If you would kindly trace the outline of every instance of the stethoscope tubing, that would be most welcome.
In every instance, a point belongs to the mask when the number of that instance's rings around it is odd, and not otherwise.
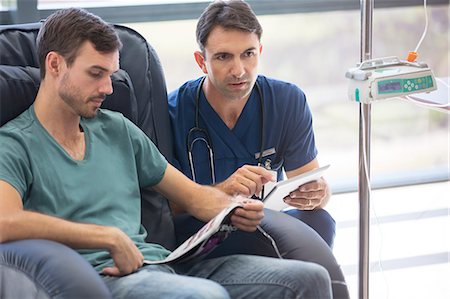
[[[188,159],[193,181],[196,182],[196,178],[193,158],[192,149],[195,142],[200,141],[204,142],[207,148],[209,153],[210,163],[210,167],[212,183],[215,184],[216,182],[215,178],[214,155],[212,144],[209,134],[207,130],[199,126],[199,103],[202,90],[203,84],[207,76],[204,76],[201,80],[196,92],[195,107],[195,121],[194,126],[189,131],[187,135],[187,139],[186,143],[187,145]],[[262,91],[258,82],[255,80],[255,85],[259,96],[260,102],[260,150],[258,160],[258,165],[261,167],[264,148],[264,99]],[[192,135],[196,132],[200,132],[204,134],[205,138],[195,138],[190,142]]]

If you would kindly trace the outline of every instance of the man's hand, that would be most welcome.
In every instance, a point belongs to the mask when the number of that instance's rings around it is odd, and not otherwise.
[[[271,172],[260,166],[244,165],[238,169],[229,177],[224,181],[215,186],[220,189],[224,192],[232,196],[239,195],[250,197],[254,195],[254,194],[259,195],[261,191],[264,184],[270,181],[276,181]]]
[[[319,180],[307,183],[300,186],[283,199],[285,203],[289,205],[297,208],[301,210],[312,210],[316,208],[323,208],[327,203],[330,197],[330,191],[327,183],[324,178],[320,178]]]
[[[264,206],[262,202],[258,200],[254,200],[238,196],[234,200],[244,203],[244,208],[237,208],[231,216],[231,220],[234,226],[239,229],[244,231],[251,232],[256,231],[257,227],[261,222],[261,221],[264,216],[263,210]]]
[[[143,265],[144,258],[142,254],[129,237],[119,229],[113,228],[112,229],[113,236],[114,234],[112,248],[110,248],[110,253],[113,260],[115,264],[113,267],[107,267],[103,269],[102,273],[106,275],[115,276],[123,276],[131,273],[135,271]]]

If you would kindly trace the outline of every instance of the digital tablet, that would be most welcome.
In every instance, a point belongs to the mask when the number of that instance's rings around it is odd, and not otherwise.
[[[276,210],[280,210],[284,208],[289,207],[285,202],[284,204],[283,198],[287,196],[290,192],[294,190],[299,186],[312,181],[319,179],[323,174],[331,165],[327,165],[322,167],[306,172],[294,177],[281,181],[277,182],[273,188],[265,197],[263,201],[266,208]]]

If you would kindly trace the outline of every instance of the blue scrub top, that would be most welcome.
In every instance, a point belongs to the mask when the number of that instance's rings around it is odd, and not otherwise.
[[[213,152],[216,184],[226,179],[240,167],[246,164],[257,165],[260,160],[256,157],[261,149],[261,121],[264,120],[264,152],[270,153],[262,158],[262,165],[270,164],[271,168],[278,170],[278,178],[281,179],[282,169],[289,171],[305,165],[316,157],[317,153],[312,125],[312,116],[303,91],[293,84],[265,77],[260,75],[257,79],[262,92],[264,105],[264,118],[261,117],[261,98],[255,86],[234,128],[230,130],[207,101],[203,92],[200,93],[199,106],[199,127],[203,130],[196,130],[189,135],[189,131],[195,126],[195,117],[197,90],[202,78],[187,82],[178,89],[169,94],[169,111],[174,139],[174,152],[175,160],[171,162],[181,171],[192,179],[192,174],[188,157],[188,146],[196,140],[192,146],[192,153],[196,182],[203,184],[212,184],[211,168],[208,148],[203,140],[208,139]]]

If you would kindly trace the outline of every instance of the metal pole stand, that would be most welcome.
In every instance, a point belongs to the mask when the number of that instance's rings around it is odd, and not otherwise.
[[[359,211],[359,265],[359,299],[368,299],[369,295],[369,239],[370,217],[370,195],[371,191],[370,184],[370,154],[371,104],[360,103],[359,124],[359,162],[358,191],[360,208]],[[373,0],[361,0],[361,62],[372,58],[372,30]]]

